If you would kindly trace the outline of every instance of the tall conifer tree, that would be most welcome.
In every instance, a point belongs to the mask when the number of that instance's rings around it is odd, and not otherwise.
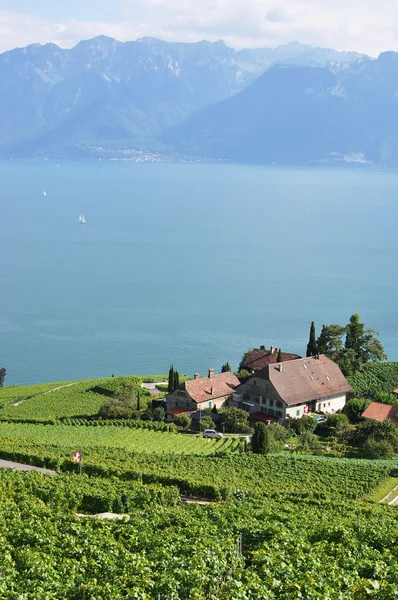
[[[168,392],[171,393],[174,391],[174,380],[175,382],[174,375],[174,369],[173,365],[171,365],[169,370],[168,383]]]
[[[311,322],[309,341],[307,345],[306,356],[308,357],[315,356],[318,354],[316,337],[316,333],[314,321]]]

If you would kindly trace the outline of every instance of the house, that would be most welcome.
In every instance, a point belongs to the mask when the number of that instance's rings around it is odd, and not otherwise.
[[[260,349],[254,349],[249,352],[242,365],[243,369],[253,372],[266,367],[272,364],[276,364],[277,362],[279,349],[277,347],[271,346],[269,350],[262,346]],[[281,352],[282,362],[284,362],[301,358],[298,354]]]
[[[362,413],[362,418],[371,420],[375,420],[379,422],[383,422],[388,419],[398,425],[398,407],[387,404],[376,402],[371,402],[367,409]]]
[[[240,383],[236,376],[231,372],[215,374],[213,369],[209,369],[208,377],[200,377],[198,373],[195,373],[194,378],[179,385],[178,389],[166,397],[166,414],[170,420],[174,415],[185,413],[189,414],[209,408],[219,408],[229,399],[236,390]]]
[[[338,365],[324,355],[317,357],[303,358],[269,365],[253,374],[251,378],[244,384],[240,385],[229,404],[243,409],[250,413],[250,420],[262,420],[267,422],[271,420],[283,422],[288,418],[299,418],[306,414],[315,412],[332,413],[343,408],[346,402],[346,394],[352,389],[346,380]]]

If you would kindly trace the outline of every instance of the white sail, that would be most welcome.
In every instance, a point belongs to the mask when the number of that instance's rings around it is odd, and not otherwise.
[[[87,222],[85,218],[84,214],[83,214],[79,216],[79,223],[82,224],[86,224]]]
[[[44,189],[43,194],[43,196],[46,197],[47,195],[47,193]]]

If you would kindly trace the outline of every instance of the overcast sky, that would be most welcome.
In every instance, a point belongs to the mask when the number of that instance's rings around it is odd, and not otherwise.
[[[71,47],[80,40],[103,34],[125,41],[144,36],[155,36],[171,41],[224,40],[227,44],[237,48],[275,46],[293,41],[342,50],[354,50],[374,55],[386,50],[398,50],[398,0],[240,0],[0,0],[0,51],[37,42],[44,43],[51,41],[63,47]]]

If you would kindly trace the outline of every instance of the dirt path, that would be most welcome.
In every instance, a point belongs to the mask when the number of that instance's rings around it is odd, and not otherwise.
[[[22,471],[32,471],[43,472],[41,473],[56,475],[56,472],[52,470],[37,467],[9,461],[4,460],[0,460],[0,468],[5,468],[14,469]]]
[[[45,395],[54,392],[58,390],[76,385],[80,382],[74,382],[72,383],[66,384],[52,389],[42,393],[37,395]],[[26,400],[21,400],[21,401],[14,403],[13,403],[9,405],[15,407],[20,405]]]

